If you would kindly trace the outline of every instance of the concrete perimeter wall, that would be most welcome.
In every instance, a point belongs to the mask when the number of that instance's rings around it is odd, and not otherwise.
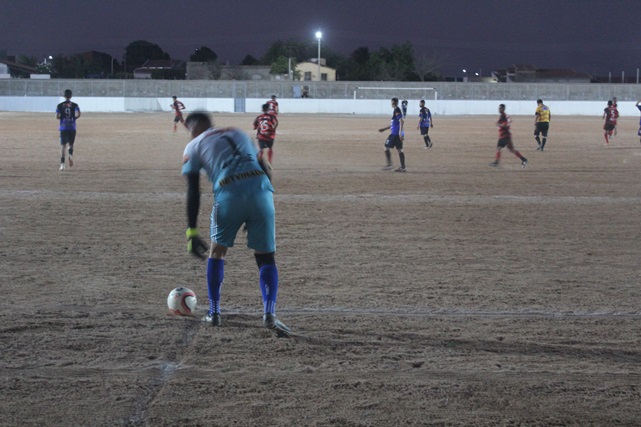
[[[533,114],[536,99],[541,97],[556,115],[600,115],[607,100],[615,96],[619,99],[619,110],[622,115],[638,115],[634,105],[641,97],[641,85],[629,84],[571,84],[511,83],[385,82],[301,82],[279,81],[209,81],[127,80],[62,80],[0,79],[0,111],[53,112],[65,89],[71,89],[83,112],[139,112],[170,111],[171,95],[177,95],[190,111],[201,110],[216,112],[259,112],[262,104],[273,94],[277,95],[282,113],[321,113],[389,115],[390,111],[389,99],[394,96],[409,101],[408,114],[415,115],[418,111],[418,100],[424,99],[434,115],[463,115],[496,114],[498,105],[504,102],[510,115]],[[294,98],[304,84],[309,87],[310,99]]]

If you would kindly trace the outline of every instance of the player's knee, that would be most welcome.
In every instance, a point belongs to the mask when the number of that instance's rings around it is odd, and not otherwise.
[[[68,150],[68,152],[70,156],[73,155],[73,146],[70,146]]]
[[[256,253],[254,254],[257,265],[259,269],[264,265],[271,265],[275,264],[275,254],[276,253],[273,252],[269,253]]]
[[[210,248],[210,258],[219,259],[223,259],[226,255],[227,251],[227,247],[217,244],[213,243]]]

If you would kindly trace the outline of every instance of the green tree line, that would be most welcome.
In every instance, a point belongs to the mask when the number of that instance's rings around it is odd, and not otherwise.
[[[411,43],[406,43],[389,47],[382,47],[376,51],[371,51],[367,46],[359,47],[347,56],[338,53],[329,46],[323,46],[322,54],[327,66],[337,69],[338,80],[367,81],[427,81],[441,79],[439,68],[445,65],[445,60],[429,55],[417,56]],[[122,58],[116,59],[105,54],[90,61],[79,55],[56,55],[48,61],[40,63],[33,57],[20,56],[17,62],[36,67],[39,73],[49,73],[55,78],[81,78],[94,77],[131,78],[133,70],[141,66],[148,60],[168,60],[172,57],[158,45],[144,40],[135,40],[128,45]],[[271,44],[263,56],[259,58],[247,54],[239,65],[269,65],[272,74],[287,74],[291,65],[317,57],[317,45],[314,41],[304,42],[292,40],[284,41],[280,40]],[[217,64],[218,56],[215,51],[206,46],[200,46],[189,56],[190,61]],[[184,77],[184,71],[176,70],[161,70],[152,74],[152,78],[180,79]]]

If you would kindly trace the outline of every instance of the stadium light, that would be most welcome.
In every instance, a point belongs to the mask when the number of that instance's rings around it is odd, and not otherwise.
[[[321,80],[320,62],[321,54],[321,43],[322,33],[319,29],[315,34],[318,41],[318,56],[317,60],[318,74],[318,78],[320,82]]]

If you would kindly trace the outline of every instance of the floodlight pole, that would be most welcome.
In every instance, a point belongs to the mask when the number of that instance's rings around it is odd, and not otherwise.
[[[316,37],[318,40],[318,53],[317,64],[318,70],[317,72],[319,81],[321,81],[320,61],[321,57],[321,42],[322,34],[320,30],[316,32]]]

